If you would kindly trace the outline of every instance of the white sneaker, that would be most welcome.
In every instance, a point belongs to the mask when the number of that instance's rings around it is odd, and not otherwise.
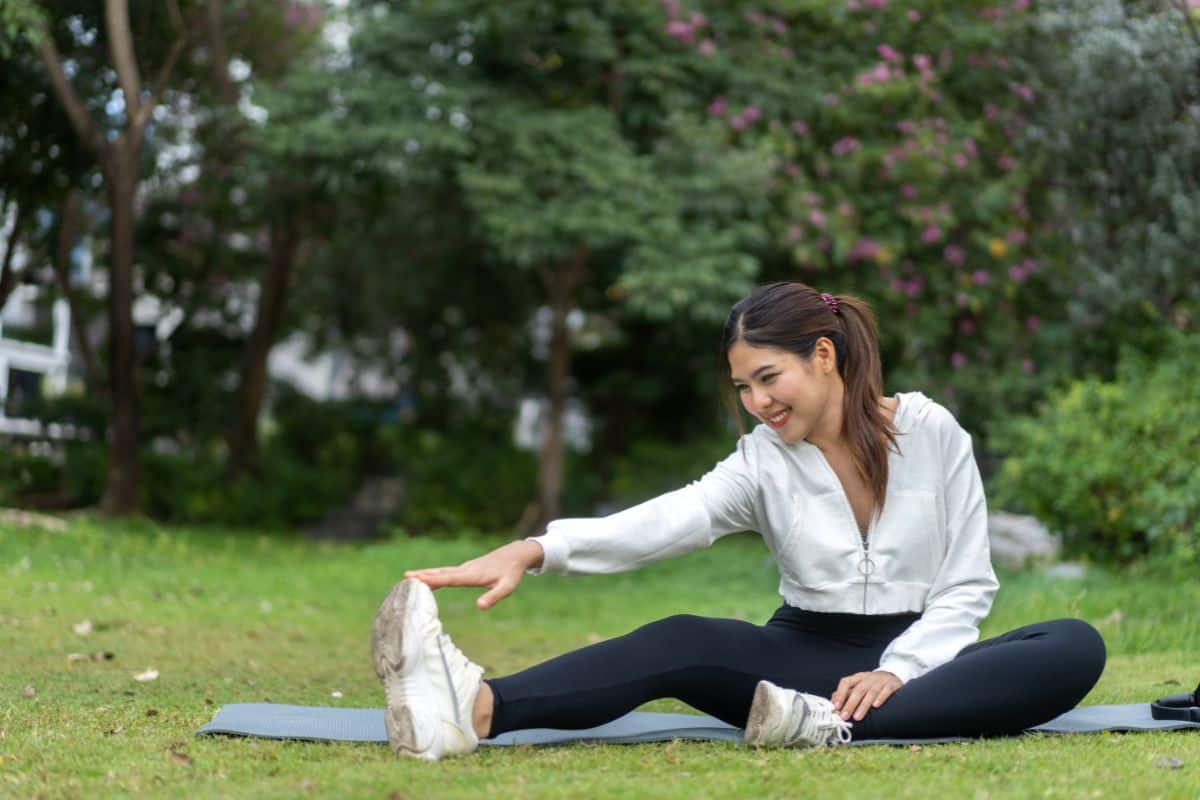
[[[390,747],[398,754],[430,760],[437,760],[448,755],[472,753],[479,745],[472,721],[474,703],[482,683],[483,668],[471,662],[452,642],[442,629],[432,591],[422,582],[411,578],[398,583],[381,604],[375,618],[372,636],[372,652],[376,673],[385,686],[387,705],[385,717]]]
[[[764,679],[758,683],[751,706],[744,737],[748,744],[765,746],[800,747],[836,745],[844,745],[850,743],[852,724],[837,715],[830,700],[814,695],[781,688]]]

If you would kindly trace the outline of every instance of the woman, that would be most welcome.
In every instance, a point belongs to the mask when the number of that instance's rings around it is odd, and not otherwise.
[[[917,391],[884,398],[875,319],[866,304],[852,296],[833,297],[796,282],[764,285],[732,307],[721,346],[744,409],[763,423],[739,440],[736,450],[699,481],[606,518],[554,520],[543,535],[510,544],[458,566],[408,571],[379,609],[372,638],[376,669],[387,690],[389,740],[396,753],[430,759],[474,751],[480,738],[531,727],[578,729],[609,722],[653,698],[674,697],[744,730],[749,744],[791,746],[842,744],[858,739],[1014,734],[1072,709],[1095,685],[1105,665],[1105,645],[1095,629],[1079,619],[1060,619],[1026,626],[985,641],[976,641],[998,586],[990,561],[985,498],[969,436],[946,409]],[[510,676],[487,680],[442,632],[431,590],[446,586],[489,587],[476,604],[486,610],[514,590],[525,573],[591,574],[627,570],[708,545],[721,536],[741,530],[759,531],[779,564],[784,603],[766,624],[678,615],[649,624],[629,634],[571,652]]]

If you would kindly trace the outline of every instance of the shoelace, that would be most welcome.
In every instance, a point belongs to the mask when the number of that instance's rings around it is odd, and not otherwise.
[[[801,739],[814,744],[821,745],[837,743],[848,744],[851,740],[852,723],[842,719],[834,713],[832,704],[828,701],[810,704],[802,694],[797,692],[793,700],[793,717],[796,721],[794,727],[786,736],[784,740],[786,744],[792,744]]]

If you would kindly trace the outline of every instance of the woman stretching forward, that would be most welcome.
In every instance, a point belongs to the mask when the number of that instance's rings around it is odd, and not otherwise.
[[[379,608],[372,636],[374,663],[387,692],[388,741],[396,753],[429,759],[475,751],[480,739],[524,728],[581,729],[610,721],[653,699],[672,697],[740,728],[752,744],[788,746],[843,744],[855,739],[1004,735],[1018,733],[1073,708],[1093,688],[1105,665],[1105,644],[1095,628],[1076,618],[1030,624],[986,641],[976,641],[998,586],[990,561],[985,497],[970,438],[947,409],[917,391],[884,398],[875,317],[858,297],[821,294],[802,283],[776,283],[761,287],[733,307],[725,324],[722,348],[743,407],[762,423],[740,438],[735,451],[694,483],[608,517],[554,520],[541,536],[514,542],[458,566],[408,571]],[[488,587],[476,604],[486,610],[513,591],[526,573],[592,574],[624,571],[712,544],[720,536],[743,530],[759,531],[779,565],[783,603],[765,625],[681,614],[650,623],[624,636],[572,651],[513,675],[489,679],[443,634],[431,589],[449,586]]]

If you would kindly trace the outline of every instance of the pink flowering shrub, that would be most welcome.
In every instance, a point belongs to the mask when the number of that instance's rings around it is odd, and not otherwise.
[[[1017,407],[1054,379],[1035,349],[1039,315],[1047,294],[1035,249],[1043,231],[1028,212],[1035,173],[1017,160],[1016,145],[1038,93],[1013,66],[1030,18],[1025,3],[965,0],[957,4],[855,0],[803,8],[767,2],[733,12],[720,3],[681,0],[663,4],[667,26],[690,23],[697,10],[704,15],[706,38],[737,67],[726,73],[697,68],[697,77],[712,84],[707,113],[735,148],[773,152],[777,165],[768,224],[776,246],[788,256],[766,278],[800,279],[829,291],[853,292],[871,301],[880,317],[884,347],[893,354],[888,382],[898,388],[924,388],[967,413],[986,417],[999,381],[1011,388]],[[700,60],[697,42],[669,45]]]

